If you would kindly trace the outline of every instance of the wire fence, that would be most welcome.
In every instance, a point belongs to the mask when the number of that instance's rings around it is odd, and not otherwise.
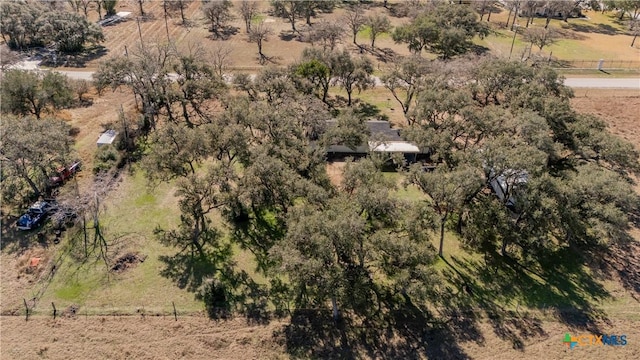
[[[604,70],[627,69],[640,69],[640,61],[636,60],[609,60],[605,59],[599,60],[564,60],[552,58],[550,62],[552,67],[559,68],[588,69]]]

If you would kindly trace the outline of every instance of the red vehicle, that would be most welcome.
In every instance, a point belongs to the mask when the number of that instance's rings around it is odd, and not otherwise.
[[[59,168],[56,175],[49,178],[49,187],[55,187],[60,186],[67,180],[73,177],[80,169],[81,161],[77,161],[67,167]]]

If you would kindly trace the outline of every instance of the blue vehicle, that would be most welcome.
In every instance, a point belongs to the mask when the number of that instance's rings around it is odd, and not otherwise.
[[[56,207],[51,204],[44,201],[40,201],[35,203],[29,208],[27,212],[20,217],[17,222],[17,228],[20,230],[30,230],[35,228],[39,226],[43,223],[47,216],[47,214]]]

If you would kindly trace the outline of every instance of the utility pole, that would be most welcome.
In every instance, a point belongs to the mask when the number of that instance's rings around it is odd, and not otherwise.
[[[516,24],[514,29],[514,33],[513,35],[511,47],[509,56],[509,60],[511,58],[513,50],[516,37],[519,26],[520,25]]]
[[[168,17],[167,12],[167,4],[166,0],[162,2],[164,3],[163,4],[164,14],[165,26],[167,37],[168,42],[170,42],[170,38],[168,26],[168,22],[167,17]]]
[[[141,42],[141,46],[144,51],[144,44],[141,31],[140,22],[140,17],[136,17],[137,24],[139,35],[140,40]]]

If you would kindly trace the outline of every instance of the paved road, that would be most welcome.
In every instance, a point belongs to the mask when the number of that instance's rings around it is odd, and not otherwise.
[[[569,78],[565,80],[565,85],[575,88],[595,88],[618,89],[635,89],[640,90],[640,78]],[[58,71],[73,79],[77,79],[92,80],[93,71]],[[15,67],[19,68],[33,70],[38,69],[38,61],[25,61]],[[377,86],[382,86],[382,81],[377,77],[373,77]],[[230,82],[231,76],[225,76],[226,82]]]
[[[565,85],[575,88],[608,88],[631,89],[635,89],[640,90],[640,78],[613,78],[609,79],[605,78],[569,78],[565,80]]]

